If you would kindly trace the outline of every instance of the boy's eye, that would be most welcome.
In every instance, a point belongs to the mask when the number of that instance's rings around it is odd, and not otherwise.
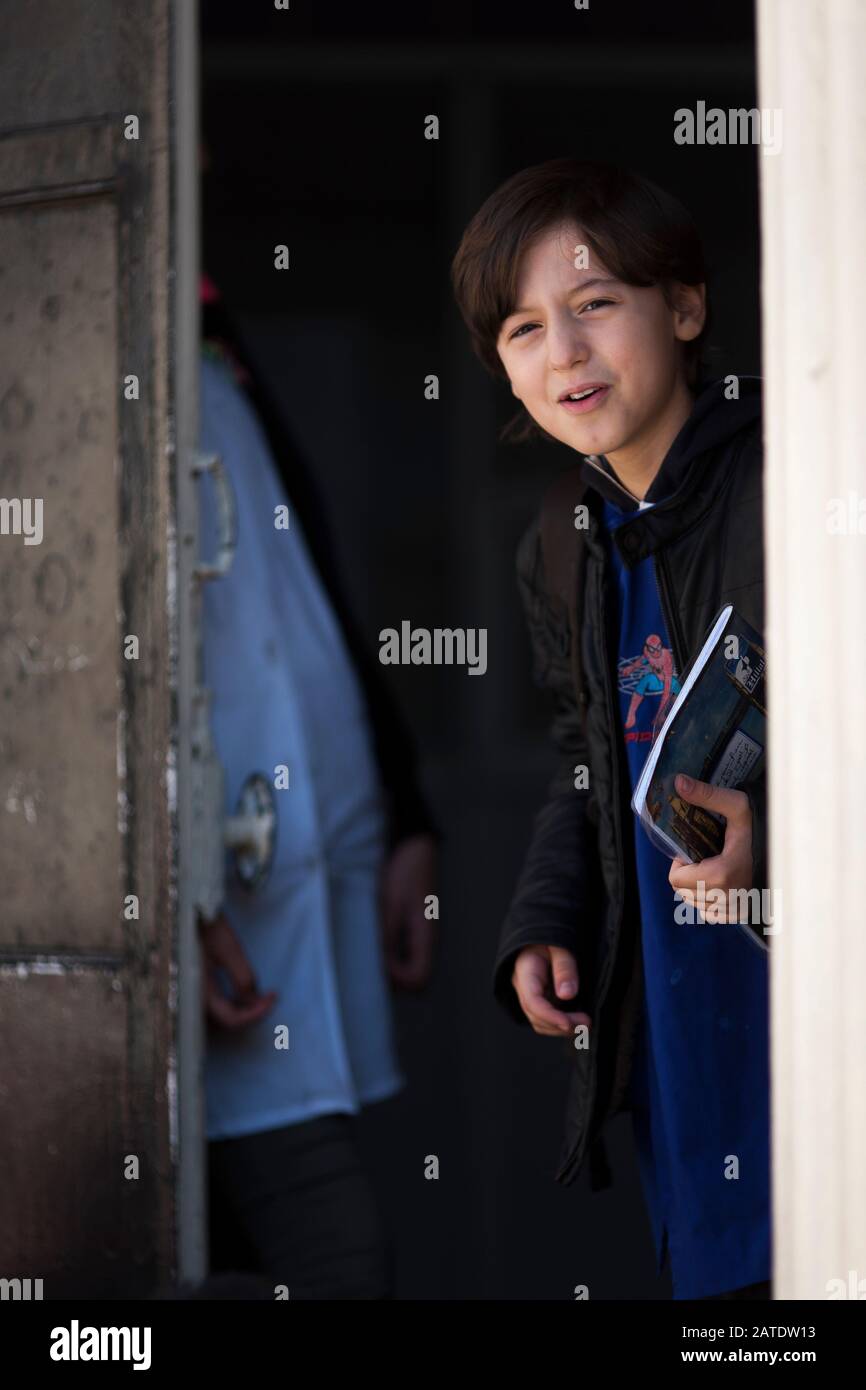
[[[529,323],[520,326],[509,335],[510,340],[522,335],[524,329],[539,326],[533,323]]]
[[[584,312],[602,306],[614,304],[616,302],[609,299],[600,298],[588,302],[582,308],[580,312]],[[509,341],[523,335],[525,329],[529,329],[539,326],[535,323],[527,323],[520,326],[509,334]]]

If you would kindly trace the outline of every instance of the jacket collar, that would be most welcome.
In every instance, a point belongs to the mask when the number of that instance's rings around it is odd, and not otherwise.
[[[671,447],[643,502],[622,484],[603,455],[583,455],[579,472],[587,490],[585,500],[592,515],[602,524],[604,498],[621,509],[635,513],[611,532],[625,565],[630,568],[695,524],[710,508],[730,473],[723,460],[738,452],[760,424],[760,379],[741,377],[745,397],[735,402],[722,397],[723,381],[706,385],[697,399],[695,408]]]
[[[616,478],[604,456],[587,455],[582,457],[581,476],[588,486],[595,488],[602,496],[624,510],[636,510],[642,506],[641,501]]]
[[[725,445],[694,459],[682,484],[674,493],[650,506],[642,507],[640,500],[604,471],[597,459],[584,457],[580,474],[590,487],[584,500],[599,524],[603,524],[602,498],[606,498],[622,508],[635,510],[635,514],[617,526],[610,533],[627,568],[631,568],[690,528],[709,510],[725,481],[728,470],[720,466],[712,467]]]

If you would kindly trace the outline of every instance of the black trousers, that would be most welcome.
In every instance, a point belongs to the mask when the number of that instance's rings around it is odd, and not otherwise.
[[[297,1124],[240,1137],[210,1141],[208,1147],[211,1271],[256,1272],[288,1289],[289,1299],[383,1299],[393,1297],[393,1251],[357,1147],[354,1116],[335,1113]]]

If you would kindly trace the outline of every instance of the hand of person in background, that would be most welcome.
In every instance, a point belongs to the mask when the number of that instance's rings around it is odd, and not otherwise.
[[[393,984],[402,989],[421,989],[429,980],[432,967],[433,947],[437,922],[425,916],[425,899],[436,891],[437,848],[435,838],[428,834],[416,834],[398,843],[383,866],[380,895],[382,918],[382,933],[386,966]]]
[[[202,969],[202,983],[203,1003],[207,1018],[222,1028],[236,1030],[244,1028],[260,1020],[273,1005],[277,997],[275,990],[260,995],[254,973],[239,938],[224,915],[220,913],[209,921],[199,916],[198,925],[203,954]],[[229,997],[221,988],[218,972],[221,968],[228,977],[235,994]]]

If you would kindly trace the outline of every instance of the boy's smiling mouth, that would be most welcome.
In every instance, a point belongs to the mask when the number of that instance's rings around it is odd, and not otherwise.
[[[567,389],[559,398],[559,404],[565,408],[569,413],[584,413],[595,408],[605,400],[609,394],[611,388],[607,383],[589,383],[579,384],[572,388]]]

